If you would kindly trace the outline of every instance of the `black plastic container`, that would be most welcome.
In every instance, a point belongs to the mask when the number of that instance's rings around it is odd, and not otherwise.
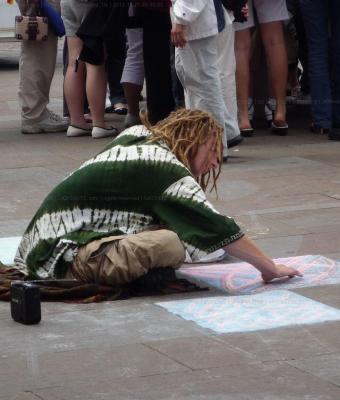
[[[11,283],[11,315],[13,319],[17,322],[28,325],[37,324],[41,321],[41,309],[40,290],[38,286],[32,283],[28,282],[23,282],[20,281]]]

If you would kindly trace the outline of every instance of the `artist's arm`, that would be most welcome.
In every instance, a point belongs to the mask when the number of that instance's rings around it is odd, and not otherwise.
[[[286,277],[303,276],[300,272],[294,269],[287,266],[281,264],[277,264],[258,248],[252,240],[246,236],[243,237],[224,247],[224,250],[230,255],[238,258],[242,260],[249,263],[261,272],[262,278],[265,282],[269,282],[277,278]]]

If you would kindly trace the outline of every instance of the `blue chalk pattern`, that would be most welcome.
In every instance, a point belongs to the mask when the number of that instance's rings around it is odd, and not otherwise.
[[[7,238],[0,238],[0,260],[3,264],[8,265],[13,264],[15,254],[21,240],[21,237],[9,237]]]
[[[210,329],[219,333],[226,333],[245,332],[270,329],[292,325],[309,324],[340,320],[340,310],[323,304],[292,292],[285,290],[278,290],[254,295],[234,296],[223,296],[184,300],[161,302],[155,303],[159,306],[174,314],[178,315],[186,320],[195,322],[201,327]]]

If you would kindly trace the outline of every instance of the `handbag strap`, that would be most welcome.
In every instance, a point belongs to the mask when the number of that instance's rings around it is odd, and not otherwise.
[[[41,16],[41,0],[25,0],[24,15],[28,15],[27,14],[32,7],[34,10],[34,16]],[[31,15],[31,12],[30,13]]]

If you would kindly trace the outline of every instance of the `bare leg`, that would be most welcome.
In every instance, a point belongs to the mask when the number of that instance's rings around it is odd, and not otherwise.
[[[266,53],[268,69],[272,92],[277,104],[274,120],[277,121],[286,121],[286,88],[288,72],[288,67],[287,54],[282,25],[280,21],[266,23],[260,25],[261,34]]]
[[[142,86],[137,84],[127,82],[123,82],[122,84],[123,86],[125,97],[127,101],[128,105],[128,112],[133,115],[138,116],[140,111],[139,106],[139,100],[140,94],[142,90]]]
[[[78,37],[68,37],[67,40],[69,57],[69,61],[64,82],[64,91],[66,100],[70,115],[71,125],[86,129],[90,128],[90,126],[86,121],[84,117],[85,87],[86,71],[84,62],[79,61],[77,72],[76,71],[76,61],[82,49],[83,43]]]
[[[94,65],[86,63],[87,78],[86,79],[86,91],[87,95],[93,123],[93,125],[98,127],[105,128],[104,116],[105,108],[106,91],[107,83],[107,74],[105,70],[105,65]]]
[[[248,103],[249,89],[250,75],[249,68],[250,56],[251,40],[250,29],[246,29],[241,31],[237,31],[235,34],[235,45],[236,67],[236,80],[237,96],[239,115],[239,121],[240,129],[246,129],[251,127],[248,115]]]

